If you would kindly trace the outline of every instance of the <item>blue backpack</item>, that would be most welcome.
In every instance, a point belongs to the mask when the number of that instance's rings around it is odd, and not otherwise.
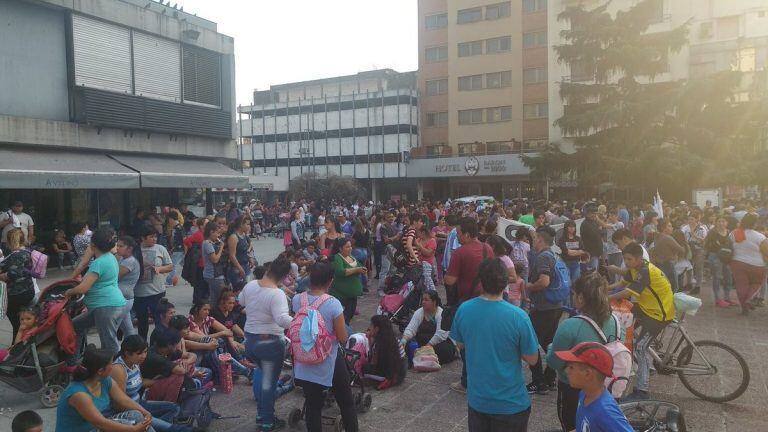
[[[544,291],[544,296],[547,301],[551,303],[567,303],[570,297],[571,285],[570,274],[564,261],[558,256],[549,250],[542,253],[551,255],[555,262],[554,273],[549,285]]]

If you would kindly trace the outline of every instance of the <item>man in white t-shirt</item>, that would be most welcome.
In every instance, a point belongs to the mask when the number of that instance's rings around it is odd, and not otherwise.
[[[22,201],[15,201],[9,210],[2,213],[0,213],[0,228],[2,228],[2,232],[0,234],[0,243],[6,246],[8,232],[15,228],[21,228],[25,238],[28,244],[32,244],[34,240],[34,222],[30,215],[23,212],[24,207]]]

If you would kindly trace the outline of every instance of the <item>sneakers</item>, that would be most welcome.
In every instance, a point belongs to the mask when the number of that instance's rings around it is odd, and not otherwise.
[[[720,299],[715,302],[716,307],[723,308],[729,308],[731,305],[728,301]]]
[[[620,399],[620,403],[633,402],[641,401],[650,399],[650,395],[648,391],[640,390],[636,388],[630,394]]]
[[[458,382],[451,383],[449,387],[452,390],[462,394],[466,394],[467,390],[465,386],[463,385],[462,385],[461,381],[456,381]]]
[[[548,393],[552,389],[553,385],[532,382],[525,386],[529,394],[535,394],[544,395]]]
[[[741,305],[736,301],[732,301],[734,300],[726,299],[728,300],[724,300],[731,306],[737,306]]]
[[[283,429],[286,425],[285,421],[276,417],[271,424],[258,424],[258,430],[263,432],[276,431]]]

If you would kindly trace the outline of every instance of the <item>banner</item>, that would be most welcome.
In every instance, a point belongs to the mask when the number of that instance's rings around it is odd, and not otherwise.
[[[524,228],[535,232],[535,227],[516,221],[500,217],[497,223],[497,230],[496,234],[504,238],[507,242],[511,244],[516,240],[515,236],[518,229]],[[561,251],[557,244],[557,240],[562,236],[564,224],[549,225],[556,231],[555,244],[552,248],[554,252],[559,254]],[[585,218],[582,218],[575,220],[577,235],[580,235],[580,227]]]

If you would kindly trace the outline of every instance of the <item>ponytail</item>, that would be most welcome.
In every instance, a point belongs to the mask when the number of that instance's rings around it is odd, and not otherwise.
[[[72,377],[74,381],[81,382],[94,377],[98,374],[99,370],[103,369],[109,365],[112,361],[112,354],[110,351],[102,349],[97,349],[90,345],[85,351],[82,363],[74,372]]]

